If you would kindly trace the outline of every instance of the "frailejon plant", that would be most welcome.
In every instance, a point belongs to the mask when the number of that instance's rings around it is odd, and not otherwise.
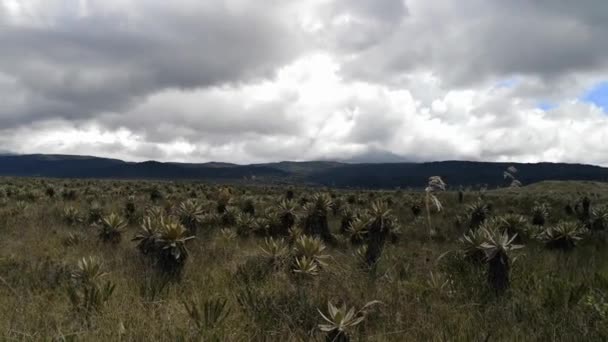
[[[484,223],[490,214],[490,207],[485,201],[480,198],[475,202],[467,206],[466,211],[466,216],[469,222],[469,228],[474,229],[478,228],[482,223]]]
[[[325,260],[330,256],[325,253],[326,247],[323,242],[318,238],[305,235],[297,239],[294,244],[293,251],[296,258],[300,258],[305,257],[310,260],[314,261],[320,268],[327,265]]]
[[[163,199],[164,197],[164,195],[158,187],[153,187],[153,188],[149,190],[149,197],[152,202],[157,203]]]
[[[313,236],[317,236],[321,238],[326,242],[333,242],[334,239],[330,232],[328,222],[328,214],[331,207],[331,199],[326,194],[317,194],[313,197],[311,202],[306,204],[304,208],[305,213],[304,222],[304,233]]]
[[[146,255],[150,253],[154,253],[156,250],[156,242],[158,235],[158,222],[156,222],[150,217],[146,217],[143,221],[140,230],[137,234],[131,241],[137,241],[137,247],[142,254]]]
[[[202,206],[193,199],[190,199],[183,202],[178,206],[177,213],[181,223],[185,228],[189,230],[191,234],[196,235],[200,227],[203,220],[204,211]]]
[[[246,213],[241,213],[237,216],[236,223],[236,227],[237,235],[244,237],[251,235],[254,231],[255,226],[256,222],[255,218],[251,215]]]
[[[121,242],[123,229],[127,226],[127,222],[122,218],[114,213],[107,216],[102,218],[99,224],[99,233],[98,235],[101,241],[116,244]]]
[[[97,223],[103,218],[104,212],[103,214],[103,209],[99,202],[95,201],[93,201],[90,206],[89,209],[88,218],[88,222],[91,224]]]
[[[223,323],[228,317],[231,311],[227,300],[223,298],[212,298],[202,301],[196,298],[189,300],[184,300],[183,304],[189,317],[195,328],[198,336],[204,341],[223,341],[226,339],[225,330],[222,325]]]
[[[100,260],[94,257],[89,257],[87,258],[83,258],[78,261],[76,269],[72,273],[72,279],[81,284],[85,284],[96,283],[108,274],[102,270],[103,266]]]
[[[77,233],[70,232],[63,240],[62,242],[64,246],[69,247],[77,245],[84,240],[83,236],[81,234]]]
[[[516,214],[505,214],[505,215],[494,217],[490,219],[491,223],[490,224],[496,227],[503,232],[505,229],[510,236],[517,235],[517,236],[514,242],[521,243],[524,237],[528,237],[530,229],[530,224],[524,216]]]
[[[355,214],[352,208],[349,204],[347,204],[342,207],[341,211],[340,232],[343,234],[347,233],[348,229],[349,229],[351,224],[355,218]]]
[[[182,224],[168,220],[162,222],[156,242],[158,262],[162,271],[169,275],[180,278],[184,266],[189,255],[188,251],[186,247],[186,242],[194,238]]]
[[[221,228],[219,232],[219,237],[226,245],[231,243],[236,239],[238,235],[237,234],[234,230],[227,228]]]
[[[294,274],[300,277],[309,279],[313,277],[318,275],[320,270],[319,264],[313,259],[305,256],[295,257],[295,263],[292,270]]]
[[[604,207],[594,208],[591,213],[591,229],[595,231],[605,231],[608,226],[608,206],[602,206]]]
[[[535,202],[534,206],[533,206],[531,211],[532,215],[532,224],[538,226],[544,226],[546,223],[549,216],[549,212],[550,208],[548,204],[547,203],[543,203]]]
[[[124,214],[127,219],[130,223],[134,223],[138,220],[136,220],[137,215],[136,214],[136,210],[135,197],[133,196],[129,196],[126,201],[124,207]]]
[[[299,227],[297,226],[293,226],[289,231],[288,238],[288,242],[291,244],[295,243],[300,237],[304,236],[303,230]]]
[[[280,268],[284,263],[289,254],[289,247],[283,238],[278,239],[270,238],[266,238],[261,250],[268,259],[270,264],[275,268]]]
[[[102,263],[97,259],[93,257],[83,258],[77,263],[76,269],[72,274],[72,279],[67,288],[68,297],[76,313],[81,315],[89,325],[93,315],[101,312],[115,290],[115,285],[109,281],[102,281],[107,275],[102,269]]]
[[[51,199],[55,197],[56,192],[54,188],[50,186],[46,188],[45,193],[47,196],[47,197],[51,198]]]
[[[431,206],[435,207],[436,211],[441,211],[443,207],[441,203],[436,195],[438,192],[445,191],[446,185],[440,176],[431,176],[428,181],[427,187],[425,189],[425,204],[427,220],[427,224],[429,232],[430,237],[433,237],[436,233],[436,232],[432,225],[431,218]]]
[[[218,192],[216,210],[219,215],[224,214],[224,213],[228,207],[232,202],[232,195],[229,189],[227,188],[223,188]]]
[[[582,239],[587,230],[583,225],[577,222],[559,222],[557,225],[549,227],[542,232],[538,237],[549,249],[557,249],[566,252],[573,250],[578,242]]]
[[[452,296],[454,292],[451,288],[454,281],[447,276],[441,273],[436,273],[430,272],[429,278],[426,282],[426,289],[432,293],[436,293],[442,296],[446,296],[448,297]]]
[[[477,264],[483,263],[485,260],[485,253],[483,245],[486,241],[486,237],[485,228],[479,229],[472,229],[463,235],[459,240],[461,247],[462,252],[464,253],[465,259]]]
[[[578,219],[584,224],[588,227],[591,219],[591,200],[588,196],[584,196],[578,200],[575,205],[574,211]]]
[[[14,215],[25,215],[29,207],[29,205],[26,201],[20,200],[15,203],[15,208]]]
[[[356,245],[354,246],[360,245],[366,241],[368,236],[369,228],[371,221],[370,219],[362,218],[357,217],[352,221],[347,229],[347,233],[349,237],[351,244]]]
[[[63,210],[63,218],[66,223],[71,226],[75,225],[82,222],[79,211],[75,207],[71,206],[66,206]]]
[[[279,204],[277,208],[278,221],[275,229],[271,230],[271,235],[287,236],[291,228],[295,225],[297,218],[297,208],[296,203],[290,200],[282,200]]]
[[[370,217],[367,239],[367,250],[366,259],[368,266],[372,267],[377,263],[382,254],[386,240],[395,224],[395,219],[391,216],[391,211],[386,203],[380,200],[373,203],[369,213]]]
[[[253,216],[256,212],[256,208],[254,200],[251,198],[246,198],[243,203],[242,208],[242,212]]]
[[[142,254],[152,257],[155,263],[162,272],[174,278],[179,279],[189,254],[186,246],[186,242],[195,238],[183,225],[169,218],[165,218],[155,219],[147,217],[144,221],[139,232],[133,240],[138,242],[137,247]]]
[[[230,227],[235,225],[236,223],[237,218],[240,213],[237,208],[233,207],[227,207],[221,215],[220,218],[220,224],[224,227]]]
[[[166,214],[164,209],[158,206],[151,206],[145,209],[145,218],[150,218],[150,220],[156,224],[159,224],[161,221],[166,215]]]
[[[485,236],[485,241],[481,246],[485,252],[488,265],[488,283],[495,293],[499,295],[504,293],[510,286],[510,252],[524,247],[521,245],[517,245],[513,243],[517,235],[511,236],[506,231],[501,231],[495,227],[484,227],[482,230]]]
[[[319,328],[321,331],[326,333],[326,341],[337,342],[347,342],[351,340],[351,334],[355,327],[362,323],[368,316],[372,307],[382,303],[379,301],[371,301],[367,303],[359,310],[354,307],[348,308],[345,304],[340,307],[336,306],[332,303],[328,301],[327,311],[327,315],[320,310],[317,310],[325,322],[324,324],[319,324]]]

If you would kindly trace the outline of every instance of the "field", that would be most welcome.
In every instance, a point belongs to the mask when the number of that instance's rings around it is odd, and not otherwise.
[[[226,186],[184,182],[106,181],[2,178],[0,182],[0,340],[31,341],[516,341],[600,341],[608,339],[608,252],[606,248],[608,186],[602,183],[552,182],[488,191],[440,191],[362,191],[298,187]]]

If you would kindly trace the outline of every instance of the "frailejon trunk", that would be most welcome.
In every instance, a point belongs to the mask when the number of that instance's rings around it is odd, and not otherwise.
[[[307,217],[305,227],[305,233],[313,236],[317,236],[323,239],[324,241],[329,242],[333,241],[333,238],[329,230],[329,228],[326,215],[317,214]]]
[[[338,330],[334,330],[326,334],[326,342],[350,342],[350,339],[348,335]]]
[[[510,269],[508,256],[503,252],[498,252],[493,258],[488,261],[488,282],[490,286],[494,289],[497,294],[501,294],[505,292],[510,286],[509,279],[509,269]]]
[[[379,221],[374,221],[370,227],[368,241],[368,246],[366,256],[366,262],[370,267],[376,264],[381,256],[388,233],[388,229],[385,229],[383,222]]]

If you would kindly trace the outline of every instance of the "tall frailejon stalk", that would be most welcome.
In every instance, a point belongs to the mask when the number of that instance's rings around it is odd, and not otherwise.
[[[349,230],[351,224],[355,219],[355,214],[350,205],[347,204],[341,208],[341,217],[340,228],[340,232],[344,234]]]
[[[304,208],[305,213],[304,222],[304,233],[313,236],[319,236],[326,242],[334,242],[334,238],[331,234],[328,223],[328,214],[332,204],[330,197],[324,194],[318,194],[313,197],[311,202],[306,204]]]
[[[445,183],[440,176],[430,176],[427,187],[425,189],[425,203],[427,219],[427,223],[429,231],[431,238],[435,232],[432,226],[431,217],[431,206],[433,206],[438,210],[436,211],[441,211],[443,206],[435,194],[442,191],[445,191],[446,187]]]
[[[483,229],[483,233],[485,236],[485,241],[481,246],[485,252],[488,265],[488,283],[498,296],[502,294],[510,287],[510,251],[522,248],[524,246],[512,244],[518,235],[510,236],[506,230],[501,232],[497,227],[488,227]]]
[[[168,222],[162,222],[156,241],[158,250],[157,253],[158,263],[162,271],[180,280],[183,268],[188,257],[189,253],[186,247],[186,242],[194,238],[183,225],[177,222],[166,221]]]
[[[282,200],[279,204],[277,210],[278,218],[276,227],[275,232],[270,232],[278,235],[285,236],[289,235],[289,230],[294,227],[297,220],[297,207],[295,202],[291,200]]]
[[[516,178],[518,171],[514,166],[509,166],[503,173],[503,177],[505,180],[510,181],[510,185],[509,186],[514,188],[521,187],[522,183]]]
[[[584,196],[577,202],[574,208],[575,213],[580,222],[584,224],[587,228],[591,228],[591,201],[588,196]]]
[[[227,188],[222,188],[219,192],[217,196],[217,202],[216,209],[218,214],[222,214],[226,211],[228,206],[231,204],[232,200],[232,195],[229,189]]]
[[[135,197],[130,195],[124,205],[123,212],[124,210],[124,215],[128,222],[132,224],[137,222],[136,208]]]
[[[391,216],[391,211],[385,201],[378,200],[372,204],[372,207],[370,211],[370,218],[368,222],[368,231],[367,236],[368,243],[367,247],[366,260],[368,266],[373,267],[381,256],[386,240],[390,233],[390,232],[394,225],[395,219]]]

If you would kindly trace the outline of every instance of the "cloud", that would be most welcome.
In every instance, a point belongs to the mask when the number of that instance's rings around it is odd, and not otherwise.
[[[366,161],[419,161],[448,159],[587,162],[608,165],[607,148],[608,117],[599,103],[583,96],[608,78],[608,44],[603,44],[608,28],[603,16],[608,10],[605,0],[572,2],[547,0],[495,2],[474,0],[464,2],[413,0],[272,0],[265,2],[246,0],[205,1],[65,0],[0,1],[0,43],[4,48],[0,58],[0,151],[59,153],[100,155],[130,160],[221,161],[242,163],[287,160],[328,159]]]
[[[577,2],[555,1],[518,1],[494,2],[475,0],[464,2],[411,0],[407,2],[408,15],[372,45],[352,48],[345,61],[345,73],[351,77],[376,81],[385,80],[397,81],[402,74],[414,71],[430,71],[438,75],[444,84],[451,87],[464,87],[518,75],[555,82],[570,77],[571,73],[595,73],[599,70],[607,71],[607,44],[602,44],[608,32],[608,23],[598,14],[608,12],[608,4],[600,0],[589,0]],[[345,46],[349,46],[348,40],[349,32],[345,32],[335,41],[346,41]],[[385,14],[376,20],[390,19],[392,14]],[[327,26],[329,32],[335,32],[331,26]]]
[[[0,56],[0,76],[13,82],[13,91],[21,90],[22,103],[11,112],[0,116],[0,123],[5,126],[48,118],[84,119],[106,111],[121,112],[144,100],[146,96],[167,89],[192,89],[227,84],[236,84],[271,77],[277,67],[291,60],[300,50],[305,37],[289,23],[289,2],[272,1],[273,6],[261,7],[252,2],[245,1],[219,2],[181,1],[177,4],[158,0],[145,1],[103,2],[81,1],[87,5],[86,14],[75,5],[77,1],[25,1],[20,11],[0,18],[0,45],[7,47]]]

